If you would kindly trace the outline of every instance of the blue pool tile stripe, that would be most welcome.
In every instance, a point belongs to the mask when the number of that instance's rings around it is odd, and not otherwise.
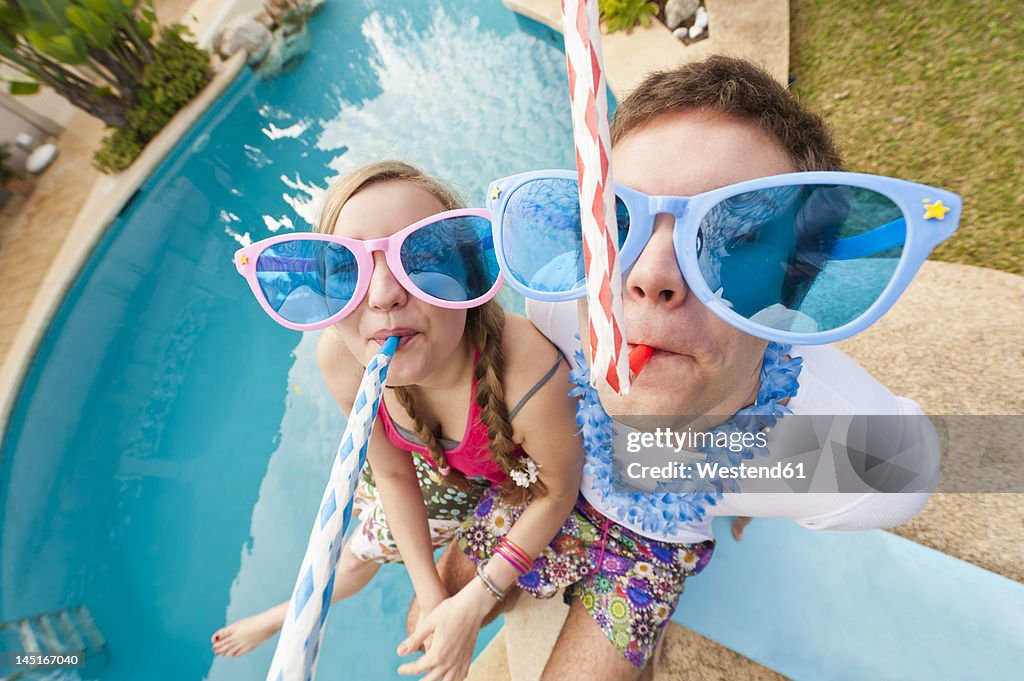
[[[1024,585],[886,532],[811,532],[789,521],[756,519],[738,543],[730,537],[728,519],[717,519],[714,533],[720,538],[713,559],[703,573],[689,580],[673,620],[794,680],[833,681],[935,681],[977,679],[988,681],[1019,681],[1024,653]]]

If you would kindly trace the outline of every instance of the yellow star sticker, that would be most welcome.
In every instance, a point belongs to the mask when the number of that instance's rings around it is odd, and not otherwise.
[[[244,254],[239,257],[239,263],[244,266],[248,264],[249,260],[247,255]]]
[[[934,219],[943,220],[946,214],[951,208],[944,206],[941,200],[935,201],[934,203],[930,203],[926,199],[924,205],[925,208],[924,219]]]
[[[501,191],[496,185],[495,187],[492,187],[490,194],[490,199],[495,200],[499,198]]]

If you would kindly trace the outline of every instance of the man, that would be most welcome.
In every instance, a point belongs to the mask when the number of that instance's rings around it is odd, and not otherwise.
[[[611,502],[590,453],[577,512],[603,532],[600,556],[587,575],[570,588],[571,609],[542,678],[628,680],[650,677],[650,657],[682,590],[682,579],[699,571],[709,556],[710,520],[715,515],[792,518],[811,528],[854,529],[892,526],[906,521],[922,507],[937,473],[937,444],[922,418],[900,431],[901,443],[919,446],[916,494],[724,494],[687,522],[655,527],[638,511]],[[652,197],[689,197],[747,180],[793,172],[842,169],[842,160],[822,119],[808,111],[767,73],[745,61],[714,56],[706,61],[649,76],[618,108],[612,126],[614,181]],[[672,214],[655,215],[650,238],[624,277],[623,298],[628,342],[654,347],[655,355],[625,397],[602,390],[599,400],[616,422],[615,458],[623,460],[622,435],[637,418],[655,415],[689,415],[712,427],[747,407],[762,404],[762,370],[772,356],[766,341],[730,326],[699,301],[682,275],[673,238],[677,228]],[[797,414],[851,415],[860,414],[920,415],[916,403],[893,395],[838,350],[824,346],[795,348],[771,361],[785,379],[794,378],[792,390],[779,400]],[[586,303],[573,304],[529,302],[529,318],[571,359],[588,327]],[[793,256],[786,277],[802,270],[810,282],[821,269],[821,253],[833,252],[836,235],[813,233],[807,242],[809,256]],[[472,567],[453,546],[440,564],[454,588],[472,579]],[[748,268],[751,297],[772,273]],[[420,672],[444,663],[429,654],[403,671]],[[655,584],[654,593],[641,591],[630,605],[635,585]],[[649,556],[676,556],[674,564],[656,565]],[[710,236],[699,235],[696,250],[711,250]],[[794,329],[805,320],[791,315],[780,328]],[[406,643],[422,641],[426,630],[422,626]],[[793,370],[792,357],[803,357],[803,370]],[[743,276],[743,268],[727,276]],[[818,212],[835,209],[818,205]]]

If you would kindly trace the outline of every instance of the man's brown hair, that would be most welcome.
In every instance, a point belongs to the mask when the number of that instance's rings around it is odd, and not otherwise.
[[[694,110],[727,115],[750,122],[775,139],[791,159],[798,171],[843,170],[843,160],[833,141],[830,130],[821,117],[805,108],[797,98],[763,69],[745,60],[718,55],[671,70],[655,72],[646,77],[629,96],[619,104],[611,124],[611,140],[613,145],[659,116],[667,113]]]

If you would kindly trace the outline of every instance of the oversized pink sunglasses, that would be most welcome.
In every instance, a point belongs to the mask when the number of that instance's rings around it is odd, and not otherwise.
[[[328,234],[304,233],[274,236],[239,249],[234,257],[237,270],[246,280],[263,309],[278,323],[290,329],[309,330],[324,328],[342,319],[353,311],[366,295],[374,267],[373,252],[384,251],[388,266],[399,283],[411,294],[432,305],[452,309],[465,309],[481,305],[495,296],[504,282],[495,256],[489,212],[483,209],[461,209],[436,214],[419,221],[386,238],[365,241]]]

